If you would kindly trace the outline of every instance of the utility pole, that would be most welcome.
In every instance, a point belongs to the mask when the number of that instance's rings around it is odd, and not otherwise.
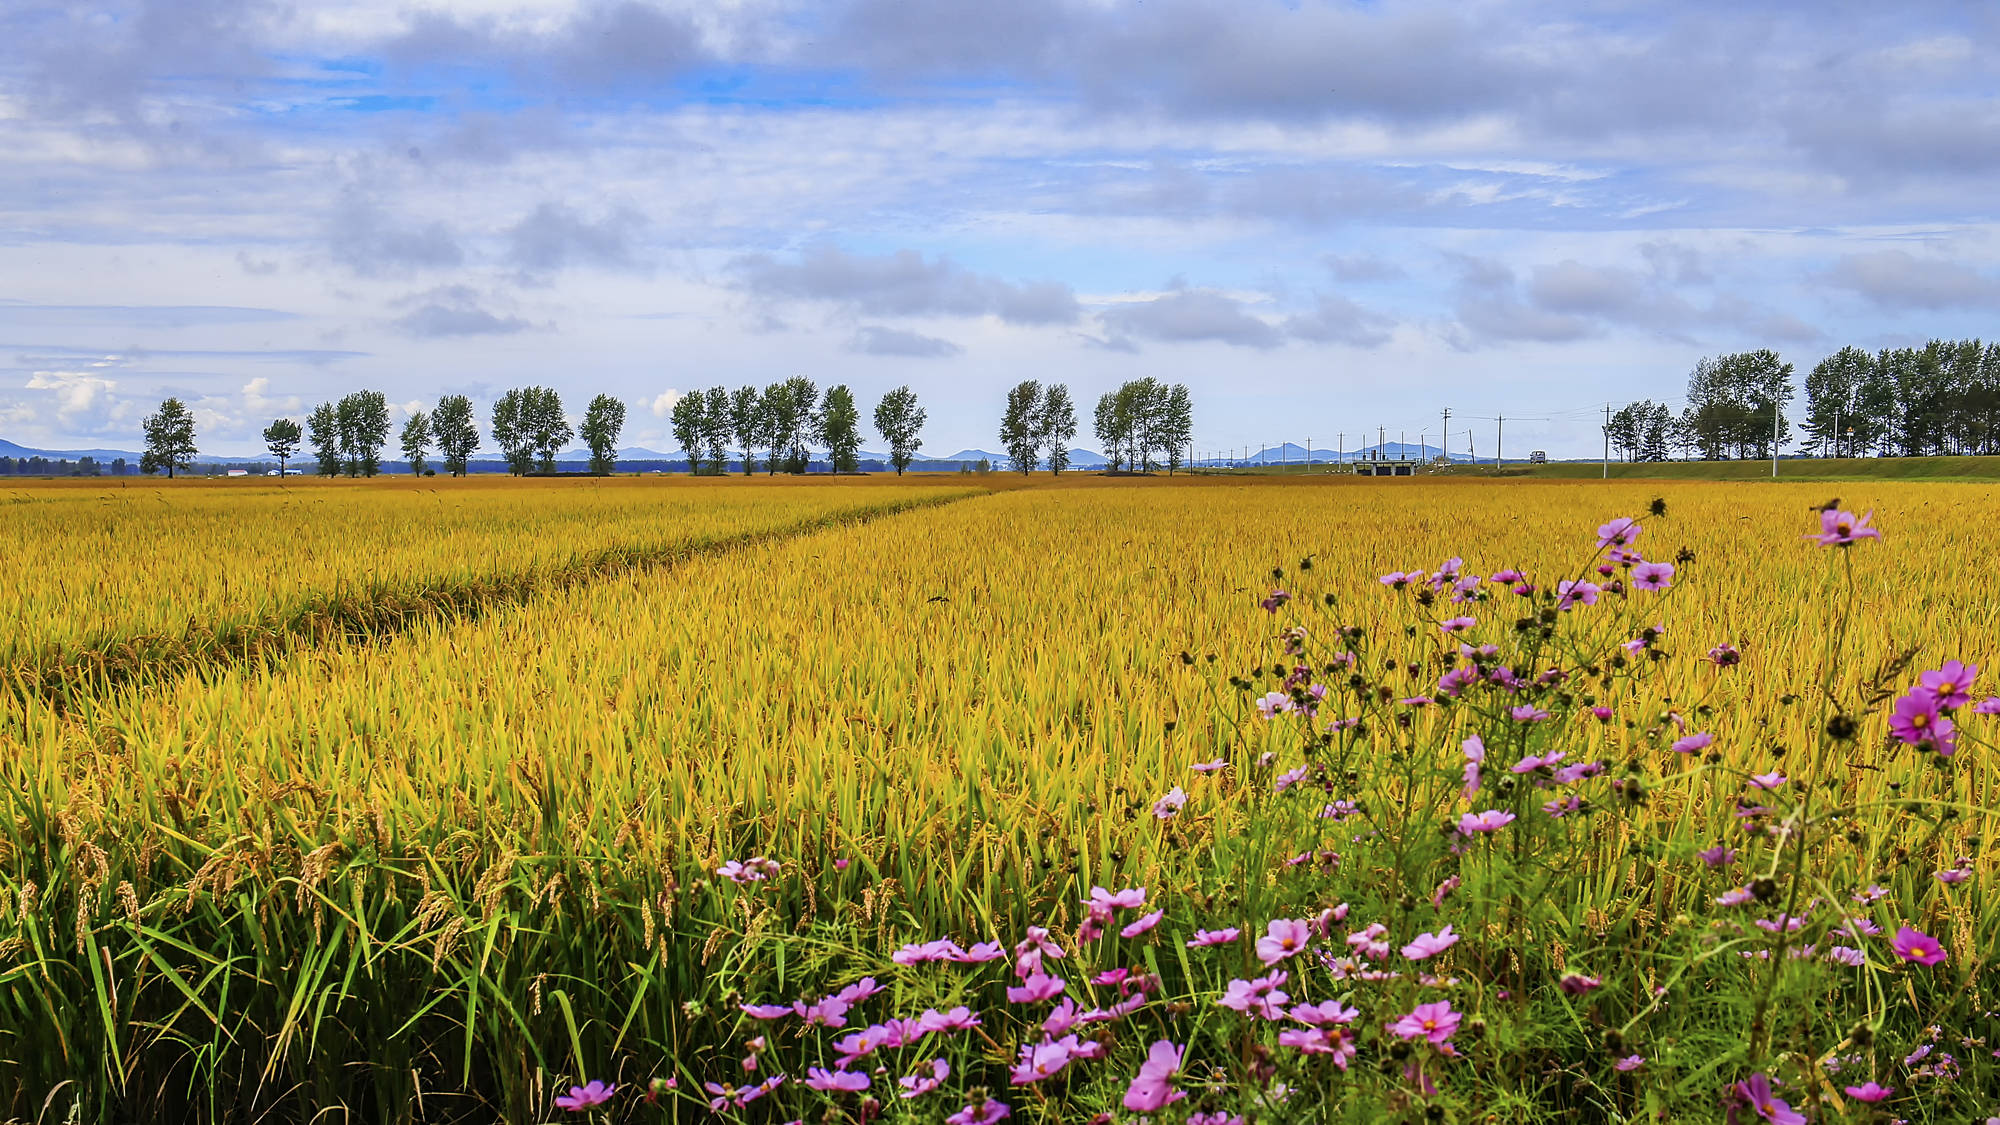
[[[1496,420],[1496,471],[1504,468],[1504,460],[1502,440],[1504,429],[1504,415],[1497,415]]]
[[[1305,462],[1306,470],[1309,474],[1313,463],[1312,456],[1312,438],[1308,435],[1306,443],[1306,449]]]
[[[1402,429],[1399,433],[1399,460],[1407,458],[1407,431]]]
[[[1338,441],[1336,463],[1337,465],[1344,461],[1344,431],[1339,431],[1337,437]]]
[[[1440,451],[1447,461],[1449,460],[1447,448],[1449,444],[1449,427],[1450,411],[1447,407],[1442,409],[1443,419],[1443,426],[1441,430]]]
[[[1376,452],[1376,457],[1378,460],[1385,459],[1386,451],[1386,428],[1378,424],[1378,446]]]
[[[1469,461],[1476,466],[1476,449],[1474,443],[1474,431],[1468,427],[1468,451]]]
[[[1602,478],[1608,480],[1609,449],[1609,429],[1611,414],[1611,408],[1608,402],[1605,407],[1604,442],[1603,467]]]
[[[1419,463],[1427,460],[1428,449],[1427,446],[1427,430],[1420,430],[1420,442]]]

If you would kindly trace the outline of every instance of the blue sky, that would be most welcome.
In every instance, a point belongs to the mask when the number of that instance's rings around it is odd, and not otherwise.
[[[1804,371],[1833,350],[1995,334],[2000,258],[1991,185],[2000,169],[2000,92],[1988,61],[2000,45],[2000,10],[1987,4],[1402,2],[1123,0],[714,0],[142,1],[30,3],[0,11],[0,438],[43,447],[135,446],[140,418],[170,393],[196,406],[205,451],[251,453],[266,422],[360,387],[383,389],[402,412],[461,391],[484,403],[511,385],[552,384],[576,410],[601,390],[632,404],[625,444],[670,448],[665,413],[681,391],[806,375],[872,399],[907,382],[929,407],[928,451],[991,446],[1006,386],[1022,378],[1064,381],[1082,402],[1141,374],[1190,384],[1203,450],[1426,430],[1453,409],[1453,447],[1490,451],[1491,416],[1508,414],[1508,448],[1592,453],[1603,403],[1678,397],[1697,358],[1773,346]]]

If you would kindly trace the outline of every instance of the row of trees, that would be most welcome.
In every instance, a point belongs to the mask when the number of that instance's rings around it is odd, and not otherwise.
[[[1009,391],[999,434],[1002,445],[1018,471],[1028,475],[1045,461],[1052,474],[1058,474],[1069,466],[1070,456],[1069,444],[1077,433],[1077,420],[1068,386],[1052,383],[1045,388],[1036,380],[1025,380]]]
[[[1818,456],[2000,454],[2000,345],[1973,340],[1933,340],[1922,346],[1868,352],[1850,345],[1820,361],[1804,379],[1805,416],[1797,439]],[[1678,415],[1665,404],[1646,400],[1628,405],[1609,417],[1605,431],[1612,449],[1629,460],[1661,461],[1677,456],[1707,459],[1768,458],[1794,441],[1794,429],[1782,411],[1794,394],[1794,367],[1768,349],[1700,359],[1689,376],[1684,406]]]
[[[1149,377],[1123,383],[1117,390],[1101,396],[1096,407],[1094,430],[1112,470],[1152,471],[1157,453],[1170,472],[1177,471],[1189,454],[1193,426],[1191,396],[1184,384],[1167,385]]]
[[[1988,344],[1975,340],[1933,340],[1921,347],[1886,349],[1872,354],[1851,345],[1820,362],[1804,380],[1808,402],[1804,429],[1809,446],[1823,455],[1897,454],[1903,456],[2000,453],[2000,343]]]
[[[810,461],[809,445],[825,447],[834,473],[858,472],[861,440],[861,414],[850,388],[835,384],[822,395],[814,381],[798,375],[760,389],[747,385],[732,391],[722,386],[691,392],[675,402],[669,423],[676,440],[689,456],[691,472],[725,473],[730,444],[740,448],[742,470],[747,476],[759,467],[758,450],[768,451],[762,462],[768,473],[805,473]],[[890,462],[900,476],[923,445],[919,434],[928,417],[908,385],[886,393],[873,412],[874,427],[890,446]]]

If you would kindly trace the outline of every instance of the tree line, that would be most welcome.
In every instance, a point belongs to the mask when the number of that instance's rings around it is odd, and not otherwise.
[[[2000,454],[2000,343],[1934,339],[1923,345],[1870,352],[1850,345],[1823,359],[1804,378],[1805,412],[1795,442],[1815,456],[1899,456]],[[1783,411],[1794,396],[1794,367],[1769,349],[1702,358],[1691,371],[1682,409],[1643,399],[1612,413],[1605,426],[1609,447],[1623,459],[1648,461],[1694,456],[1706,460],[1766,458],[1794,443],[1795,430]]]
[[[798,376],[762,388],[746,385],[732,391],[723,386],[690,392],[675,403],[669,421],[675,439],[688,454],[692,473],[726,474],[730,445],[739,447],[742,473],[752,474],[761,466],[769,473],[805,473],[810,462],[809,446],[825,447],[833,473],[858,472],[862,414],[850,389],[843,384],[828,388],[823,395],[811,379]],[[890,463],[899,475],[913,462],[927,414],[908,385],[888,392],[878,403],[872,415],[874,428],[890,446]]]
[[[748,385],[733,392],[717,387],[684,395],[672,408],[671,427],[695,473],[724,472],[730,442],[741,443],[745,474],[758,468],[757,450],[769,450],[762,464],[771,472],[805,473],[810,462],[809,444],[827,447],[834,472],[859,471],[860,414],[851,390],[841,384],[822,394],[810,379],[795,377],[759,390]],[[535,386],[508,390],[491,406],[491,434],[512,474],[554,473],[560,451],[579,436],[589,449],[589,472],[607,475],[615,470],[617,444],[627,416],[623,401],[602,393],[591,401],[580,424],[572,427],[557,390]],[[276,418],[261,434],[282,475],[303,446],[310,448],[319,476],[373,477],[382,470],[381,454],[393,427],[386,395],[378,390],[359,390],[309,411],[303,428],[294,418]],[[481,440],[473,405],[468,396],[447,394],[430,410],[413,411],[399,433],[399,447],[412,473],[426,475],[433,447],[448,475],[465,476]],[[198,454],[193,413],[177,398],[169,398],[141,424],[146,447],[139,469],[146,473],[187,471]],[[913,461],[928,416],[908,385],[887,393],[874,409],[874,425],[891,447],[891,462],[900,475]]]

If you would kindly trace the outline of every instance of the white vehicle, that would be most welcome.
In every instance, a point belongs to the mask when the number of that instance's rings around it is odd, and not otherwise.
[[[1546,452],[1542,450],[1532,450],[1528,459],[1530,464],[1543,464],[1547,463],[1548,459]]]

